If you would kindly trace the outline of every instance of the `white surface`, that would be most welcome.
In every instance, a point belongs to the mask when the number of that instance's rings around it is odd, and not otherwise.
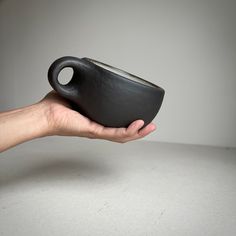
[[[51,89],[46,79],[48,67],[56,58],[67,55],[82,57],[90,57],[119,68],[155,83],[166,89],[166,93],[163,105],[155,121],[159,126],[159,131],[146,139],[152,140],[225,146],[236,146],[236,108],[235,104],[236,98],[235,90],[236,86],[236,16],[235,11],[236,1],[230,0],[214,0],[194,1],[179,0],[133,1],[122,0],[118,1],[92,0],[81,1],[71,0],[64,1],[60,0],[2,0],[0,4],[0,106],[0,110],[26,105],[38,101],[47,92]]]
[[[203,236],[236,236],[236,149],[229,149],[187,145],[168,144],[153,142],[134,142],[123,145],[93,140],[61,138],[49,138],[31,142],[20,146],[1,154],[0,159],[0,236],[40,235],[47,236],[55,235],[59,236],[98,235],[104,236],[117,235],[141,236],[145,235],[192,236],[190,235]]]

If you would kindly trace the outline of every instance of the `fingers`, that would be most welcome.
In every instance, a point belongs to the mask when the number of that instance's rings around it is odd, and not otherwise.
[[[144,121],[142,120],[137,120],[133,122],[132,122],[127,129],[127,133],[130,137],[131,136],[135,135],[138,131],[138,130],[142,128],[144,124]]]
[[[99,128],[97,125],[97,130],[95,131],[95,135],[99,138],[105,139],[113,141],[122,142],[130,137],[131,137],[137,134],[138,130],[143,126],[144,122],[142,120],[138,120],[136,121],[131,123],[128,128],[113,128],[100,126]]]
[[[92,132],[93,133],[95,138],[104,139],[113,141],[117,141],[123,137],[125,136],[126,132],[126,128],[113,128],[101,126],[100,125],[93,129]]]
[[[137,131],[133,136],[129,137],[127,138],[129,139],[124,139],[124,142],[131,141],[143,138],[148,135],[152,132],[155,131],[156,127],[153,123],[148,124],[146,127],[145,127]]]
[[[151,123],[139,131],[139,135],[143,137],[156,130],[156,128],[155,124]]]
[[[111,128],[102,126],[98,126],[97,125],[96,130],[94,133],[95,138],[105,139],[108,140],[123,143],[145,137],[147,135],[152,132],[156,129],[155,125],[152,123],[146,126],[145,128],[141,129],[144,125],[144,121],[140,120],[136,120],[130,124],[128,128]]]

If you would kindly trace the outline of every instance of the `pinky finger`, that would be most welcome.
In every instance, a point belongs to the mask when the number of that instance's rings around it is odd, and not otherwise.
[[[127,141],[132,141],[142,138],[146,136],[155,130],[156,128],[155,124],[152,123],[148,125],[142,129],[135,135],[131,137],[130,137],[127,139],[122,141],[129,142]]]
[[[138,132],[139,136],[144,137],[149,134],[155,130],[156,130],[156,128],[155,124],[151,123],[149,124]]]

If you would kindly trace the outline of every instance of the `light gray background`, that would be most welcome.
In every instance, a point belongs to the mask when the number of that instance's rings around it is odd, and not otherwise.
[[[85,1],[11,0],[2,0],[0,4],[0,102],[1,110],[27,105],[39,100],[50,90],[46,75],[48,67],[53,60],[64,55],[71,55],[81,57],[91,57],[128,71],[160,85],[167,91],[163,106],[155,120],[159,130],[148,137],[148,140],[236,147],[236,92],[236,35],[235,31],[236,15],[236,2],[227,0],[203,1],[111,1]]]

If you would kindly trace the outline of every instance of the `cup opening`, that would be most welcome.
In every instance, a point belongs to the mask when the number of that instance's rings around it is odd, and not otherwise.
[[[129,73],[125,71],[114,67],[98,61],[90,58],[85,58],[88,60],[98,66],[104,69],[121,76],[124,77],[128,79],[136,82],[150,87],[159,88],[158,86],[139,77]]]

